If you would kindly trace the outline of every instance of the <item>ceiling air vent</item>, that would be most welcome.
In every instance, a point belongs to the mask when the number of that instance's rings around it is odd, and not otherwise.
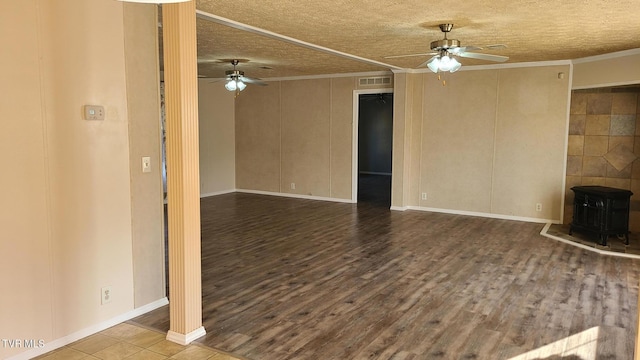
[[[359,78],[359,86],[373,86],[386,85],[390,85],[391,83],[391,76],[381,76],[379,77],[375,77]]]

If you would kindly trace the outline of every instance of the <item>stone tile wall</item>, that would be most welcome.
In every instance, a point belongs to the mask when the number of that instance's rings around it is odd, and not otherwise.
[[[576,90],[572,92],[570,115],[565,202],[564,224],[570,224],[573,214],[573,192],[570,187],[582,185],[599,185],[630,190],[633,192],[630,219],[630,231],[640,231],[640,86]]]

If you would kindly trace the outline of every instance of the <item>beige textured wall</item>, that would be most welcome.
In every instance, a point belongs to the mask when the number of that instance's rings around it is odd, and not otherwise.
[[[462,71],[449,78],[446,87],[431,74],[397,73],[394,80],[394,131],[392,205],[397,207],[418,206],[531,218],[560,220],[567,120],[568,78],[558,79],[558,72],[568,73],[569,65],[495,70]],[[352,93],[355,88],[354,81],[342,78],[272,82],[269,87],[250,87],[238,97],[236,111],[236,166],[237,188],[351,199],[351,179]],[[535,203],[542,203],[544,209],[537,213]],[[421,192],[427,192],[427,200],[421,200]],[[291,183],[296,183],[296,189],[289,188]]]
[[[393,130],[392,173],[391,205],[395,208],[401,208],[418,205],[416,199],[419,188],[418,184],[420,176],[420,150],[422,146],[421,137],[423,98],[424,94],[422,89],[423,79],[421,74],[397,73],[394,76],[394,109]]]
[[[44,161],[47,149],[44,141],[45,131],[43,124],[44,117],[41,107],[43,99],[40,87],[41,74],[38,61],[37,5],[36,0],[24,1],[0,1],[0,13],[13,14],[0,21],[0,47],[5,55],[0,57],[0,67],[4,69],[0,89],[0,160],[3,169],[0,178],[0,195],[3,204],[0,208],[0,223],[2,230],[0,241],[0,280],[2,284],[0,299],[0,333],[2,338],[39,339],[49,339],[53,338],[51,309],[53,282],[50,274],[51,266],[50,260],[51,252],[49,241],[50,222],[48,210],[46,169]],[[19,349],[13,350],[0,346],[0,359],[23,350]]]
[[[59,337],[115,316],[133,308],[132,249],[126,85],[125,81],[122,4],[105,1],[57,0],[42,3],[43,37],[44,85],[46,122],[52,234],[52,273],[54,285],[54,337]],[[105,121],[87,121],[82,119],[81,112],[83,104],[102,104],[106,112]],[[100,306],[100,288],[107,285],[112,287],[113,299],[109,306]]]
[[[352,100],[355,78],[345,78],[329,79],[320,79],[271,82],[265,87],[249,86],[236,100],[236,187],[240,189],[265,191],[343,199],[351,200],[351,156],[353,108]],[[295,183],[295,189],[291,189],[291,183]]]
[[[331,162],[330,166],[331,172],[331,196],[336,198],[345,199],[350,199],[352,196],[352,180],[350,175],[352,172],[352,157],[353,125],[351,120],[353,116],[353,78],[348,77],[346,78],[338,78],[332,79],[331,100],[331,154],[330,152]]]
[[[410,119],[407,124],[408,134],[409,138],[406,145],[406,151],[407,157],[406,162],[408,169],[408,182],[407,191],[405,195],[406,205],[414,206],[418,206],[421,197],[420,192],[420,187],[421,167],[423,143],[422,141],[424,124],[422,120],[425,106],[425,95],[426,91],[425,87],[426,77],[421,74],[413,74],[409,76],[410,93],[413,95],[408,99],[407,108]]]
[[[141,218],[133,215],[131,197],[137,198],[142,208],[153,209],[158,203],[143,204],[148,193],[137,194],[130,172],[130,149],[146,143],[140,139],[129,139],[129,100],[140,111],[149,104],[145,95],[127,97],[125,54],[131,55],[125,45],[123,4],[109,0],[26,0],[0,3],[0,12],[12,15],[0,23],[0,44],[5,52],[0,61],[4,69],[11,69],[0,83],[2,90],[0,145],[3,169],[0,185],[5,206],[0,212],[3,235],[0,245],[0,262],[4,295],[0,297],[0,332],[3,338],[42,339],[48,343],[120,315],[134,309],[134,280],[140,288],[141,302],[155,299],[161,279],[137,283],[139,274],[148,273],[144,266],[158,266],[158,261],[138,263],[133,251],[134,227],[150,222],[161,225],[161,219]],[[105,106],[106,118],[102,121],[82,120],[82,107],[85,103]],[[110,304],[100,306],[100,290],[102,286],[112,286],[113,299]],[[0,359],[26,350],[0,347]],[[158,128],[139,129],[132,125],[132,131],[142,131],[147,136]],[[152,113],[158,109],[147,108]]]
[[[492,212],[502,214],[561,221],[561,204],[563,196],[562,184],[564,176],[566,136],[565,131],[568,119],[569,85],[567,75],[562,79],[557,78],[560,72],[568,73],[569,66],[545,66],[526,68],[500,70],[499,81],[493,188],[492,201]],[[542,212],[536,212],[536,203],[542,203]]]
[[[405,142],[407,138],[406,130],[408,121],[410,122],[411,113],[407,111],[412,98],[412,88],[409,87],[408,78],[415,75],[404,73],[396,73],[394,76],[394,103],[393,126],[392,172],[391,197],[391,207],[403,207],[408,206],[407,200],[404,194],[408,194],[407,185],[404,181],[410,179],[409,170],[409,157],[405,152]]]
[[[421,146],[419,165],[413,159],[411,168],[419,167],[419,177],[412,175],[411,182],[420,184],[418,191],[412,190],[407,204],[437,209],[475,212],[529,218],[560,220],[564,166],[565,131],[567,122],[568,78],[558,79],[558,72],[569,72],[569,65],[493,70],[461,71],[449,77],[444,87],[434,74],[423,73],[424,95],[413,97],[417,101],[424,100],[421,128],[415,125],[413,132],[421,130],[420,140],[412,140],[414,152]],[[543,203],[542,212],[536,212],[535,203]],[[423,192],[427,194],[427,200],[420,199]]]
[[[282,103],[281,114],[282,127],[281,136],[282,151],[281,158],[281,189],[286,192],[308,195],[330,197],[330,139],[331,121],[330,117],[331,85],[331,79],[288,81],[282,83],[281,98]],[[295,189],[290,188],[291,183],[296,183]]]
[[[444,87],[433,74],[424,74],[424,108],[422,132],[421,172],[419,181],[420,187],[419,193],[427,192],[427,200],[421,200],[420,194],[415,194],[418,198],[420,206],[491,213],[491,205],[493,162],[494,155],[498,73],[495,69],[485,71],[462,71],[455,74]]]
[[[626,53],[622,56],[587,62],[577,61],[574,65],[572,87],[574,89],[582,89],[596,87],[625,84],[636,84],[640,83],[640,54],[637,49],[630,54]]]
[[[124,3],[125,56],[129,134],[131,186],[132,236],[133,245],[134,295],[135,307],[143,306],[166,296],[164,257],[163,196],[161,173],[161,141],[160,126],[159,81],[157,19],[157,7],[142,4]],[[141,167],[141,158],[148,155],[151,159],[151,172],[143,173]]]
[[[280,192],[281,155],[280,82],[272,82],[267,86],[263,87],[257,86],[248,86],[236,99],[236,189],[243,189],[276,192]]]
[[[235,120],[235,109],[234,94],[226,90],[223,82],[215,82],[205,79],[200,79],[198,92],[199,96],[199,122],[200,174],[200,188],[201,196],[205,196],[235,190]]]

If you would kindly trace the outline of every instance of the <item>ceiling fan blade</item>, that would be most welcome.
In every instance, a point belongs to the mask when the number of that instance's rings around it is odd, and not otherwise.
[[[462,47],[458,47],[447,49],[447,51],[453,54],[458,54],[464,52],[478,50],[482,50],[482,48],[481,47],[473,46],[466,46]]]
[[[469,58],[482,60],[498,62],[504,62],[508,60],[509,58],[505,56],[478,53],[468,52],[462,52],[457,54],[458,56],[466,58]]]
[[[485,47],[486,49],[497,50],[503,49],[507,48],[507,45],[503,44],[492,44],[490,45],[486,45]]]
[[[216,59],[199,58],[198,60],[197,58],[197,64],[205,64],[216,63],[220,63],[220,61]]]
[[[397,55],[383,57],[386,59],[400,58],[407,57],[426,56],[436,55],[438,53],[420,53],[416,54],[413,54]]]
[[[243,76],[239,79],[242,81],[246,83],[253,84],[261,86],[267,86],[268,84],[264,82],[259,79]]]
[[[426,66],[437,58],[439,57],[437,56],[438,55],[434,56],[428,60],[421,64],[416,67],[426,67]]]

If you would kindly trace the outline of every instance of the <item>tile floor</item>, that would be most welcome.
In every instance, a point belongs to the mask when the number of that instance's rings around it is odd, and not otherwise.
[[[122,323],[115,326],[48,353],[35,358],[41,360],[89,360],[93,359],[114,360],[161,360],[165,359],[186,360],[241,360],[242,358],[235,357],[221,351],[212,349],[196,343],[184,346],[166,340],[166,334],[127,323]]]
[[[629,245],[625,245],[623,239],[618,238],[615,236],[609,236],[607,242],[607,246],[602,246],[597,243],[597,236],[589,233],[574,231],[573,235],[569,235],[569,224],[552,224],[548,229],[547,234],[555,236],[597,249],[605,251],[610,251],[616,253],[624,253],[634,255],[640,255],[640,234],[633,232],[629,233]]]

